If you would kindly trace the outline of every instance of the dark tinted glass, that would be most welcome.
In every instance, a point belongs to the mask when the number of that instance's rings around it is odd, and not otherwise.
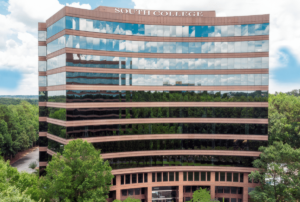
[[[127,196],[127,190],[121,190],[122,194],[122,196]]]
[[[179,172],[176,172],[176,181],[179,181]]]
[[[169,181],[174,181],[174,172],[169,172]]]
[[[157,182],[161,182],[162,180],[162,175],[161,177],[162,173],[157,173]]]
[[[136,189],[135,190],[135,195],[140,195],[140,189],[138,188]]]
[[[126,175],[125,176],[126,180],[126,184],[130,184],[130,174]]]
[[[132,174],[132,183],[137,183],[137,174]]]
[[[212,172],[207,172],[207,181],[210,181],[211,173]]]
[[[163,174],[163,181],[168,181],[168,174],[169,173],[165,172]]]
[[[47,162],[48,160],[48,156],[47,152],[39,152],[39,161],[42,162]]]
[[[133,195],[134,191],[134,189],[129,189],[128,191],[128,195],[131,196]]]
[[[41,147],[45,147],[48,146],[48,138],[46,137],[39,137],[38,141],[38,145]]]
[[[193,172],[188,172],[188,181],[193,181]]]
[[[215,172],[215,181],[219,181],[219,172]]]
[[[156,181],[155,178],[156,180],[155,173],[152,173],[152,182],[154,182]]]
[[[124,183],[124,175],[121,175],[121,185],[125,184]]]
[[[195,181],[199,181],[199,172],[196,172],[194,173],[195,177]]]
[[[232,173],[227,173],[227,181],[230,181],[231,183],[232,179]]]
[[[183,172],[183,180],[186,181],[187,181],[187,172]]]
[[[206,181],[206,172],[201,172],[201,181]]]
[[[138,176],[138,183],[143,183],[143,173],[139,173]]]
[[[145,183],[148,182],[148,174],[146,173],[144,173],[144,181]]]
[[[240,173],[240,182],[243,182],[244,174],[242,173]]]
[[[230,193],[230,187],[224,187],[224,193]]]
[[[233,182],[238,182],[238,175],[240,174],[236,173],[233,173]]]
[[[225,172],[220,172],[220,181],[225,181]]]

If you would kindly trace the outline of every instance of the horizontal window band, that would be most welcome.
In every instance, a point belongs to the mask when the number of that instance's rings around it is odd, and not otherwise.
[[[97,125],[104,125],[127,124],[137,124],[160,123],[225,123],[232,124],[236,123],[245,124],[268,124],[268,119],[262,119],[256,118],[258,119],[242,118],[148,118],[138,119],[140,118],[132,119],[116,119],[96,120],[92,120],[70,121],[64,121],[56,119],[45,117],[39,117],[39,121],[43,122],[47,122],[53,124],[66,127],[86,126]]]
[[[194,139],[198,140],[203,139],[226,140],[230,139],[231,140],[256,140],[267,141],[269,136],[265,135],[246,135],[224,134],[150,134],[146,135],[143,134],[139,135],[130,135],[112,136],[81,138],[77,138],[81,139],[90,143],[107,142],[131,141],[148,140],[152,140],[173,139]],[[56,136],[49,133],[46,133],[47,138],[58,142],[63,144],[67,144],[71,141],[76,139],[67,139]]]
[[[39,91],[47,91],[68,90],[103,90],[124,91],[268,91],[268,86],[123,86],[103,85],[56,85],[58,86],[40,87],[39,86]]]
[[[54,52],[47,55],[47,60],[60,55],[64,53],[80,54],[89,55],[112,56],[113,57],[127,57],[148,58],[166,58],[170,59],[175,58],[175,59],[180,58],[186,59],[203,58],[239,58],[260,57],[269,57],[269,52],[256,52],[234,53],[189,53],[185,54],[179,53],[144,53],[122,52],[113,51],[91,50],[85,49],[67,48],[63,48],[59,50]]]
[[[100,68],[96,68],[80,67],[64,66],[66,67],[61,67],[43,72],[39,72],[39,76],[43,76],[50,75],[63,72],[75,72],[96,73],[104,73],[125,74],[142,74],[169,75],[214,75],[218,74],[222,75],[227,74],[269,74],[269,69],[234,69],[218,70],[220,69],[212,70],[167,70],[155,69],[151,70],[147,69],[118,69]]]
[[[74,103],[67,103],[45,102],[39,102],[39,106],[41,107],[45,107],[64,108],[68,109],[77,108],[107,108],[128,107],[136,107],[134,108],[141,107],[268,107],[268,102],[102,102]]]
[[[117,141],[109,142],[92,142],[92,144],[97,150],[100,149],[102,154],[130,152],[137,151],[144,151],[171,150],[177,151],[180,150],[193,150],[197,151],[201,150],[234,151],[258,151],[259,147],[263,146],[267,146],[268,141],[254,140],[247,140],[213,139],[164,139],[146,140],[143,139],[139,140],[129,140],[121,142]],[[53,151],[62,153],[63,150],[62,143],[51,139],[47,139],[47,147]]]
[[[146,151],[126,152],[121,152],[106,154],[101,154],[102,158],[105,159],[121,158],[132,157],[154,156],[169,156],[182,155],[192,155],[194,156],[199,155],[203,155],[224,156],[237,156],[256,157],[260,157],[258,156],[262,153],[261,152],[251,151],[228,151],[208,150],[168,150],[170,151],[162,150],[157,150],[155,151]]]
[[[165,42],[223,42],[228,41],[226,42],[243,41],[248,41],[265,40],[269,40],[269,35],[244,36],[240,36],[218,37],[169,37],[147,36],[143,36],[127,35],[113,34],[101,33],[84,31],[76,30],[64,29],[58,33],[48,38],[46,41],[47,44],[51,42],[64,35],[73,35],[89,37],[98,38],[115,39],[122,40],[143,41]]]
[[[119,175],[137,173],[141,173],[162,172],[170,172],[193,171],[201,171],[220,172],[236,172],[249,173],[253,171],[258,170],[258,168],[238,167],[229,167],[209,166],[174,166],[170,167],[168,166],[164,166],[160,167],[158,166],[156,167],[148,167],[138,168],[134,168],[116,169],[112,170],[112,174],[115,175]],[[219,180],[218,184],[225,183],[227,182],[220,182]],[[189,181],[185,181],[188,183],[194,183],[190,181]],[[211,183],[208,181],[204,182],[207,183]],[[231,187],[233,182],[230,182]],[[197,183],[201,182],[202,181],[197,181]]]
[[[123,158],[134,157],[165,156],[169,156],[186,155],[190,155],[194,156],[201,155],[224,156],[235,156],[256,157],[260,157],[258,156],[262,153],[261,152],[251,151],[234,151],[204,150],[168,150],[170,151],[162,150],[158,150],[154,151],[146,151],[126,152],[121,152],[106,154],[101,154],[102,158],[105,159]],[[47,149],[47,153],[51,155],[56,154],[56,153],[49,149]]]

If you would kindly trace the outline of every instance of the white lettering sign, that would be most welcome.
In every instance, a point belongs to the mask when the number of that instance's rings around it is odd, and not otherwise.
[[[156,16],[161,16],[166,17],[164,16],[175,17],[179,17],[183,16],[192,17],[201,17],[203,16],[203,12],[199,11],[198,12],[190,11],[192,12],[187,12],[165,11],[153,11],[147,10],[133,9],[119,8],[115,8],[115,13],[119,13],[128,14],[135,15],[133,14],[149,16],[151,15]]]

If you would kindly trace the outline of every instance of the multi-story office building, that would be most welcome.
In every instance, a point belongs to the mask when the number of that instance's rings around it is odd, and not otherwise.
[[[259,184],[248,180],[248,174],[255,170],[251,162],[260,156],[259,146],[267,144],[268,109],[269,39],[269,15],[263,15],[232,17],[216,17],[215,11],[192,12],[180,11],[158,11],[99,7],[94,10],[87,10],[65,7],[43,23],[39,23],[39,53],[40,165],[41,171],[47,164],[47,160],[56,152],[61,152],[68,141],[78,138],[86,140],[102,151],[102,157],[110,162],[115,176],[108,200],[119,199],[123,200],[129,196],[149,202],[153,201],[166,202],[172,201],[183,202],[190,200],[193,191],[200,187],[210,190],[212,198],[225,198],[225,202],[248,202],[248,192]]]

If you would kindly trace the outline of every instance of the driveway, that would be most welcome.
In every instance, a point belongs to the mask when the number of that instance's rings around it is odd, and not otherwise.
[[[24,171],[29,172],[27,173],[32,173],[34,170],[28,167],[30,163],[35,161],[37,163],[37,167],[38,167],[39,159],[39,149],[36,149],[36,150],[28,154],[11,165],[12,166],[17,168],[19,172]]]

